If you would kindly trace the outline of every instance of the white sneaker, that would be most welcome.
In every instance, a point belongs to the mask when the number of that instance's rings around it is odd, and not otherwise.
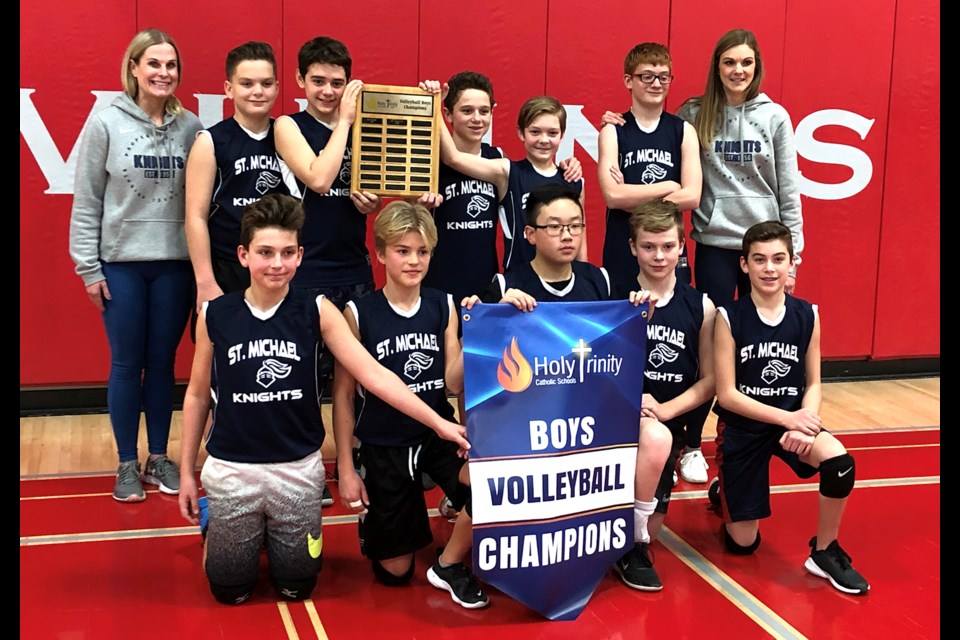
[[[683,455],[680,461],[680,476],[687,482],[695,484],[703,484],[707,483],[708,479],[707,471],[709,467],[700,449],[689,451]]]
[[[676,470],[674,470],[672,474],[673,487],[674,486],[678,485],[679,478]]]

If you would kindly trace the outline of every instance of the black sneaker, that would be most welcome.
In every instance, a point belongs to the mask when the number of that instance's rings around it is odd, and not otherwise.
[[[462,563],[458,563],[445,568],[441,567],[438,559],[427,572],[427,578],[431,585],[449,592],[453,601],[467,609],[476,609],[485,607],[489,604],[489,600],[470,570]]]
[[[811,552],[804,565],[805,569],[814,575],[829,580],[834,587],[842,592],[857,595],[862,595],[869,592],[870,586],[864,577],[851,566],[852,559],[840,546],[836,540],[830,543],[826,549],[820,551],[816,550],[816,536],[810,540]]]
[[[615,567],[623,582],[629,587],[643,591],[653,592],[662,590],[663,586],[653,566],[652,554],[647,543],[637,542],[633,548],[626,553],[616,562]]]
[[[322,496],[322,507],[327,507],[333,505],[334,501],[328,484],[325,483]]]

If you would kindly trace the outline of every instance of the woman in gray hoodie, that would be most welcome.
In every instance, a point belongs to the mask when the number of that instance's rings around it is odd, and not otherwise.
[[[70,229],[70,253],[91,302],[103,316],[111,354],[108,388],[108,407],[120,461],[113,497],[122,502],[144,501],[137,447],[141,407],[145,415],[150,452],[142,480],[158,485],[162,492],[176,494],[179,488],[179,469],[166,455],[173,404],[175,354],[192,304],[192,275],[184,232],[184,171],[188,150],[202,126],[195,115],[185,110],[174,94],[180,80],[180,55],[175,43],[165,32],[149,29],[135,35],[123,57],[121,74],[124,91],[110,106],[92,115],[83,132],[76,174]]]
[[[736,29],[723,34],[717,42],[711,60],[704,95],[689,99],[681,107],[677,114],[695,127],[700,143],[703,182],[699,207],[692,212],[692,237],[696,242],[694,261],[694,285],[715,303],[717,308],[731,306],[736,291],[741,297],[750,294],[750,281],[740,267],[742,240],[747,229],[759,222],[778,221],[790,228],[795,255],[795,263],[784,290],[791,294],[796,284],[796,266],[800,264],[803,241],[799,175],[793,127],[788,112],[759,90],[764,74],[763,59],[755,36],[750,30]],[[688,423],[684,453],[680,462],[682,477],[706,482],[708,466],[700,450],[703,421]]]
[[[799,266],[803,240],[798,165],[793,126],[786,110],[760,91],[764,73],[763,61],[755,35],[748,30],[736,29],[721,35],[713,52],[704,95],[687,100],[677,114],[696,128],[701,146],[703,185],[699,207],[693,212],[691,237],[696,241],[695,266],[696,287],[711,298],[717,307],[729,306],[737,290],[741,297],[750,291],[749,281],[739,264],[743,235],[754,223],[777,220],[790,228]],[[787,292],[792,292],[796,282],[794,269],[788,281]]]

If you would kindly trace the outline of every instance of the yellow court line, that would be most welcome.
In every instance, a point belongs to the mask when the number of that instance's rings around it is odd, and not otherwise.
[[[278,601],[277,606],[289,640],[299,640],[299,636],[297,632],[286,602],[282,601]]]
[[[318,640],[328,640],[327,634],[323,626],[312,599],[308,599],[303,602],[309,616]]]
[[[941,443],[929,443],[927,444],[900,445],[888,446],[851,447],[847,448],[847,451],[849,451],[887,450],[892,449],[898,450],[910,448],[929,448],[934,447],[939,448]]]
[[[81,498],[102,497],[113,496],[112,492],[100,492],[96,493],[76,494],[66,494],[43,496],[36,496],[20,497],[20,501],[23,502],[41,500],[66,499]],[[145,493],[149,495],[163,495],[157,490],[145,490]]]
[[[747,590],[668,528],[662,527],[658,540],[686,565],[747,616],[765,630],[771,637],[783,640],[805,640],[806,637]]]

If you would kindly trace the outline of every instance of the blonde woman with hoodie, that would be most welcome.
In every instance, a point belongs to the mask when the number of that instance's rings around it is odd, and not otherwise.
[[[691,235],[696,242],[694,273],[695,285],[719,307],[729,307],[736,290],[741,298],[751,290],[749,280],[740,268],[740,253],[744,232],[758,222],[779,221],[790,229],[798,266],[803,246],[802,219],[797,156],[792,123],[786,110],[759,90],[764,74],[763,59],[755,36],[750,30],[736,29],[721,35],[713,52],[704,95],[690,99],[681,106],[678,115],[693,125],[699,136],[703,182],[699,206],[692,214],[693,229]],[[787,280],[786,291],[792,293],[796,284],[795,267]]]
[[[102,315],[110,348],[110,367],[107,402],[120,462],[113,495],[120,502],[139,502],[145,499],[137,447],[141,409],[145,413],[149,452],[142,479],[169,494],[179,493],[179,469],[166,455],[173,405],[175,355],[192,306],[192,270],[189,262],[184,227],[185,210],[184,171],[189,148],[202,126],[197,116],[185,110],[174,94],[181,77],[180,53],[170,35],[153,28],[137,33],[126,50],[121,67],[122,94],[108,107],[92,115],[83,133],[75,179],[74,199],[70,224],[70,253],[90,301]]]

